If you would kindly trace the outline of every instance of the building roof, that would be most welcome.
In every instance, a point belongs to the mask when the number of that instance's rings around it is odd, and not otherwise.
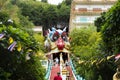
[[[42,26],[35,26],[33,29],[33,31],[38,32],[42,32]]]

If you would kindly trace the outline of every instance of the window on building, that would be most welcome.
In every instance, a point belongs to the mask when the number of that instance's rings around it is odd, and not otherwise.
[[[100,8],[93,8],[93,11],[97,12],[98,11],[102,11],[102,9]]]
[[[80,22],[87,22],[87,18],[85,17],[80,17]]]
[[[73,8],[73,12],[74,11],[77,9]]]
[[[79,8],[79,11],[84,12],[85,11],[86,13],[87,9],[88,8]]]
[[[117,0],[106,0],[109,1],[119,1]]]
[[[102,0],[89,0],[92,1],[104,1]]]
[[[75,20],[76,23],[93,23],[93,22],[97,16],[77,16]]]

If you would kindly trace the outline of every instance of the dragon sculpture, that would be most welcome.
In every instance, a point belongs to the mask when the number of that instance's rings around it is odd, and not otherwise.
[[[50,59],[55,59],[57,57],[59,60],[60,62],[60,55],[62,55],[62,58],[65,63],[65,60],[68,60],[70,51],[70,47],[69,38],[66,31],[66,26],[62,31],[61,29],[57,29],[53,27],[50,29],[48,29],[47,37],[44,44],[45,44],[45,47],[48,51],[49,52],[45,55],[49,56]]]

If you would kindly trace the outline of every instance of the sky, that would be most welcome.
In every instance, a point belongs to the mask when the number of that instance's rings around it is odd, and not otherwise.
[[[48,0],[48,3],[57,5],[63,1],[64,0]]]

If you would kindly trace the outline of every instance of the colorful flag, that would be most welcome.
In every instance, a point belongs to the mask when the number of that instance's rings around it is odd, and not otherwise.
[[[18,51],[21,51],[21,45],[19,41],[17,48]]]
[[[120,54],[119,54],[115,56],[115,59],[119,59],[120,58]]]
[[[0,34],[0,39],[4,37],[5,34]]]
[[[12,37],[9,38],[9,43],[13,43],[13,41],[14,41]]]
[[[8,48],[8,50],[12,51],[16,45],[17,43],[15,40]]]

